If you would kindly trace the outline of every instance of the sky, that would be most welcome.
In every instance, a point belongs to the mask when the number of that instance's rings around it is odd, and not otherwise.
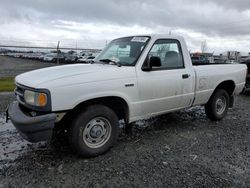
[[[61,42],[61,46],[67,47],[90,48],[102,48],[110,41],[115,38],[129,35],[144,34],[164,34],[168,33],[181,35],[186,39],[190,52],[201,51],[201,45],[206,40],[206,51],[211,52],[220,53],[229,50],[235,50],[245,52],[250,52],[250,1],[248,0],[176,0],[112,0],[54,0],[0,0],[0,44],[30,45],[41,46],[56,46],[58,40]]]

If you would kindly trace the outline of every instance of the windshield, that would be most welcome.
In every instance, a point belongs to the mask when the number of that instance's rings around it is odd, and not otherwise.
[[[129,37],[121,38],[111,41],[110,43],[103,51],[95,60],[99,62],[103,60],[107,60],[107,59],[118,63],[123,66],[134,66],[141,53],[145,47],[149,40],[149,37],[143,36],[136,36],[134,37]]]

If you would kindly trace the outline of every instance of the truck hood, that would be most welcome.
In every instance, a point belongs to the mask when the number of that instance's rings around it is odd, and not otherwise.
[[[73,65],[68,65],[58,66],[40,69],[21,74],[16,77],[15,81],[20,84],[23,85],[34,88],[39,88],[49,86],[52,82],[56,86],[61,86],[69,84],[78,84],[76,83],[82,84],[82,83],[98,81],[98,80],[117,79],[129,77],[135,77],[135,67],[119,67],[115,65],[91,64],[75,64]]]

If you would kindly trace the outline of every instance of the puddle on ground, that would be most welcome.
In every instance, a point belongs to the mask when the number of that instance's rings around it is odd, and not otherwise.
[[[31,144],[23,139],[21,137],[18,132],[15,128],[10,121],[6,124],[6,118],[4,114],[0,114],[0,169],[14,161],[15,159],[24,153],[33,150],[41,145],[41,143],[33,144]]]

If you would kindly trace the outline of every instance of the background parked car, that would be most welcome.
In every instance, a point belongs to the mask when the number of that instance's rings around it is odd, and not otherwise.
[[[72,50],[73,51],[68,51],[68,52],[64,54],[65,58],[65,62],[68,63],[75,63],[78,59],[78,57],[77,52]]]
[[[44,61],[47,62],[57,62],[57,57],[59,60],[59,62],[63,62],[65,57],[64,57],[63,53],[57,53],[59,54],[55,53],[49,53],[51,54],[46,54],[43,58]]]
[[[95,58],[96,56],[97,58],[98,53],[87,53],[89,54],[84,54],[84,56],[80,56],[77,62],[82,63],[88,63],[92,62]]]
[[[68,63],[75,63],[78,59],[78,57],[76,53],[72,54],[66,54],[65,58],[65,62]]]

